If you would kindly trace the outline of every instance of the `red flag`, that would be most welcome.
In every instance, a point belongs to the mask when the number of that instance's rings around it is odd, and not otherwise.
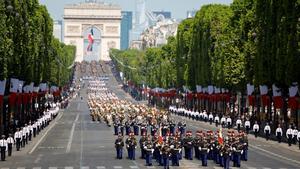
[[[221,127],[218,134],[218,141],[220,145],[223,145],[224,141],[223,142],[222,129]]]

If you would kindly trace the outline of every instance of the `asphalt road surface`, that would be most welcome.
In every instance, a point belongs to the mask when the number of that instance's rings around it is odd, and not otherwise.
[[[12,157],[7,158],[8,161],[0,162],[0,169],[133,169],[156,168],[163,168],[154,163],[154,166],[148,167],[145,166],[145,161],[137,158],[141,155],[139,150],[136,151],[137,160],[131,161],[125,158],[117,161],[114,146],[115,137],[111,128],[107,127],[104,123],[94,122],[91,120],[88,109],[86,89],[81,89],[79,95],[83,97],[83,101],[78,97],[71,101],[70,106],[66,109],[60,112],[57,118],[36,138],[24,149],[20,152],[14,152]],[[242,168],[247,169],[300,169],[300,152],[296,146],[288,147],[284,144],[278,144],[272,141],[267,142],[261,138],[256,139],[249,135],[249,141],[250,145],[249,152],[249,158],[247,162],[242,162]],[[210,161],[209,160],[208,167],[201,167],[201,161],[193,159],[193,161],[181,160],[181,167],[172,167],[170,168],[191,169],[201,168],[214,169],[220,169],[222,168]],[[112,89],[120,98],[133,100],[130,96],[123,92],[117,82],[112,76],[111,72],[107,68],[106,73],[111,77],[108,83],[108,87]],[[194,131],[206,129],[216,129],[205,123],[193,121],[188,119],[183,119],[187,121],[188,128]],[[127,152],[123,151],[123,156],[127,157]],[[183,118],[175,116],[176,120]]]

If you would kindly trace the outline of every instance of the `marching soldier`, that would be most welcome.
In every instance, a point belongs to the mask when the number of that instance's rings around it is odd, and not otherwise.
[[[146,166],[152,166],[152,160],[154,149],[153,150],[153,145],[151,141],[150,136],[148,136],[146,143],[145,142],[144,148],[146,156]]]
[[[213,123],[213,119],[214,119],[213,115],[210,111],[209,118],[208,116],[210,125]]]
[[[247,119],[245,122],[245,129],[247,134],[249,134],[250,129],[251,125],[249,120]]]
[[[31,124],[31,122],[29,122],[28,129],[29,131],[28,138],[30,142],[32,140],[33,128]]]
[[[279,124],[275,132],[276,134],[277,139],[279,143],[281,143],[281,139],[283,134],[282,128],[280,126],[280,124]]]
[[[170,146],[168,144],[164,144],[162,147],[161,151],[163,163],[164,169],[169,169],[169,165],[170,151]]]
[[[203,137],[201,141],[199,149],[201,156],[202,166],[207,166],[207,158],[209,157],[207,157],[210,150],[209,149],[209,145],[208,145],[206,137]]]
[[[113,124],[114,126],[114,135],[118,135],[119,131],[118,132],[119,126],[119,122],[115,120]]]
[[[297,144],[297,139],[298,131],[296,127],[295,127],[293,131],[293,143],[296,144]]]
[[[141,151],[141,157],[139,158],[144,159],[145,159],[145,154],[146,156],[145,152],[144,147],[147,140],[146,133],[143,133],[141,139],[140,137],[139,143]]]
[[[218,115],[217,113],[214,119],[214,121],[217,128],[220,122],[220,120]]]
[[[289,128],[286,133],[286,136],[288,140],[288,145],[291,146],[293,137],[293,128],[292,130],[291,126],[290,124]]]
[[[221,124],[223,128],[225,127],[226,123],[226,119],[224,115],[223,115],[221,119]]]
[[[127,136],[128,136],[131,131],[130,124],[128,120],[125,122],[125,132]]]
[[[19,151],[21,146],[22,136],[22,131],[18,128],[17,127],[17,131],[16,131],[14,136],[16,141],[16,150]]]
[[[126,145],[128,153],[128,158],[131,160],[135,160],[135,151],[137,144],[136,138],[135,138],[133,133],[130,133],[130,135],[126,140]]]
[[[9,133],[9,137],[7,139],[8,155],[9,156],[11,156],[12,152],[12,148],[14,143],[14,140],[11,133],[10,135]]]
[[[226,138],[225,143],[226,144],[222,147],[221,152],[221,154],[220,154],[222,158],[222,165],[224,168],[225,169],[229,169],[230,164],[231,152],[232,154],[231,150],[231,146],[229,145],[228,138]]]
[[[181,152],[181,146],[179,142],[178,143],[178,138],[176,137],[175,136],[175,140],[170,144],[171,152],[172,166],[179,166],[179,155]]]
[[[123,138],[121,134],[119,134],[118,137],[115,142],[115,146],[117,154],[117,159],[122,159],[123,150],[124,144]]]
[[[185,138],[184,139],[184,144],[185,154],[185,158],[189,160],[193,160],[193,140],[191,131],[188,131]]]
[[[257,138],[259,131],[259,124],[258,126],[257,122],[256,120],[254,126],[253,124],[253,129],[255,137],[256,138]]]
[[[199,149],[201,141],[201,132],[203,131],[197,131],[195,138],[193,139],[193,143],[195,154],[195,158],[200,159],[200,153]]]
[[[242,125],[242,122],[240,118],[239,117],[236,121],[237,129],[239,133]]]
[[[5,161],[5,157],[7,148],[7,142],[5,138],[5,135],[2,135],[2,137],[0,141],[0,145],[1,157],[1,161]]]
[[[233,162],[234,162],[233,166],[236,167],[240,167],[241,165],[241,154],[243,153],[243,149],[241,144],[240,144],[239,140],[237,140],[237,141],[233,143],[232,148],[233,146],[232,150],[233,148]],[[238,139],[240,138],[236,138]]]
[[[271,129],[268,123],[267,122],[265,128],[264,126],[264,131],[267,142],[268,141],[270,136],[271,130]]]
[[[230,116],[228,116],[226,120],[227,124],[227,128],[229,128],[230,129],[232,124],[232,120]]]

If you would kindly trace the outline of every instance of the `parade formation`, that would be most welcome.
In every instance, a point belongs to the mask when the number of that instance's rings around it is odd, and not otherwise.
[[[127,150],[127,159],[132,160],[136,160],[136,151],[140,151],[140,158],[145,160],[145,165],[150,166],[154,165],[154,161],[159,165],[169,169],[169,165],[176,166],[180,166],[180,161],[184,158],[188,160],[197,160],[201,161],[202,166],[207,166],[207,160],[212,160],[217,164],[227,169],[231,166],[231,160],[233,167],[241,167],[241,161],[248,161],[248,143],[247,134],[243,131],[238,131],[230,130],[225,133],[221,130],[213,131],[203,131],[199,130],[194,133],[186,128],[186,122],[176,120],[170,115],[174,112],[174,107],[170,107],[170,110],[164,110],[142,104],[136,104],[129,101],[120,99],[111,91],[107,89],[105,81],[95,79],[89,81],[88,95],[89,99],[88,103],[90,108],[90,112],[92,120],[107,123],[107,126],[113,126],[113,133],[118,138],[115,140],[116,156],[117,159],[122,159],[126,156],[123,155],[124,150]],[[226,125],[232,125],[229,121]],[[201,115],[199,119],[204,119]],[[199,118],[194,116],[191,118]]]
[[[12,156],[14,149],[13,151],[14,146],[16,151],[21,151],[27,145],[32,141],[32,139],[36,137],[43,129],[47,127],[52,120],[56,117],[60,109],[60,103],[49,102],[48,104],[47,102],[47,107],[40,118],[33,122],[29,121],[29,123],[24,125],[23,127],[18,128],[17,127],[15,132],[14,133],[10,133],[8,136],[2,135],[0,142],[1,160],[1,161],[5,161],[6,159],[6,153],[8,157],[9,156]]]

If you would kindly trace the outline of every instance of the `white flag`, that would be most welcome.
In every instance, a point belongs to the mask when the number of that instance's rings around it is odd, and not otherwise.
[[[24,81],[19,80],[18,83],[19,81],[18,86],[18,93],[22,93],[23,92],[22,88],[23,90]]]
[[[213,94],[214,92],[214,86],[210,85],[209,87],[208,85],[208,94]]]
[[[273,94],[273,96],[281,96],[281,93],[280,88],[278,88],[274,83],[272,86]]]
[[[268,92],[268,87],[265,85],[261,85],[259,86],[260,92],[261,95],[266,95]]]
[[[6,82],[6,80],[2,80],[4,81],[0,81],[0,95],[2,95],[3,96],[5,92]]]
[[[17,93],[18,91],[19,85],[18,87],[19,83],[19,80],[14,78],[11,78],[10,81],[10,92]]]
[[[39,87],[35,87],[34,86],[33,91],[38,93],[39,91]]]
[[[202,86],[198,85],[196,87],[197,93],[201,93],[202,91]]]
[[[254,85],[252,85],[248,83],[247,86],[247,94],[248,96],[252,95],[252,94],[254,91]]]
[[[221,93],[221,89],[217,87],[215,87],[214,90],[215,93],[217,94]]]
[[[41,83],[39,86],[40,90],[44,92],[45,91],[47,90],[47,84],[45,83]]]
[[[31,94],[34,90],[34,84],[35,83],[31,82],[28,89]]]
[[[296,95],[298,91],[298,86],[291,86],[289,89],[289,96],[292,97],[296,96]]]

